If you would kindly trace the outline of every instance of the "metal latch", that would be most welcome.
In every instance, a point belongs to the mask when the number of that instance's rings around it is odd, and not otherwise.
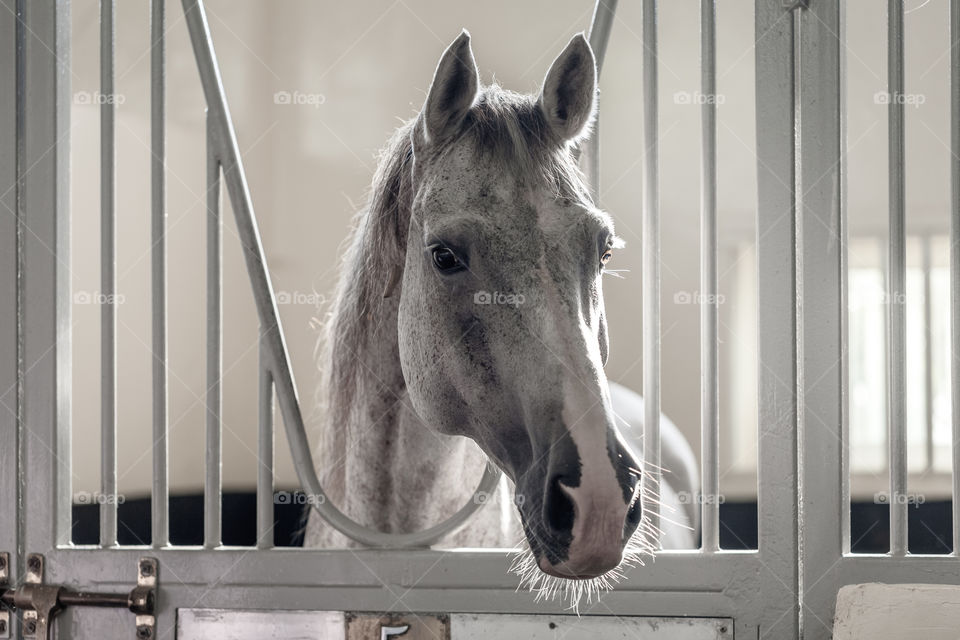
[[[28,554],[25,583],[15,589],[8,587],[10,561],[9,554],[0,552],[0,602],[12,608],[22,610],[22,625],[23,637],[29,639],[46,640],[50,638],[49,630],[53,617],[65,607],[72,606],[126,608],[135,614],[136,636],[137,640],[152,640],[155,636],[155,619],[158,564],[156,558],[140,558],[137,564],[137,585],[128,593],[101,593],[76,591],[63,587],[44,584],[44,557],[40,554]],[[0,606],[0,639],[9,637],[10,627],[9,610]]]

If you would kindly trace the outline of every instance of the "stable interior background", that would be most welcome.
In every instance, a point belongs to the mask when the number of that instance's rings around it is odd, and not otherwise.
[[[594,2],[587,0],[467,3],[415,0],[368,2],[208,0],[206,6],[307,422],[316,433],[321,421],[313,401],[317,380],[315,347],[353,215],[363,204],[380,148],[394,129],[420,109],[439,55],[463,27],[470,30],[482,80],[520,91],[536,91],[550,63],[573,34],[588,28]],[[910,274],[908,391],[911,464],[911,549],[949,550],[949,385],[945,273],[949,202],[947,0],[907,2],[906,79],[913,102],[907,112],[907,190]],[[849,0],[847,6],[848,197],[850,286],[850,413],[855,549],[884,551],[887,543],[883,331],[883,249],[886,236],[886,12],[872,0]],[[753,1],[718,2],[719,205],[721,317],[721,541],[726,548],[755,546],[757,396],[756,319],[756,184]],[[204,101],[179,2],[168,2],[167,71],[170,485],[172,494],[171,535],[175,544],[202,542],[205,310]],[[147,2],[124,2],[116,8],[118,363],[120,542],[148,543],[151,433],[149,110],[149,16]],[[698,299],[700,109],[698,1],[659,3],[662,271],[662,407],[698,451],[700,438],[699,311]],[[99,477],[99,215],[98,2],[72,2],[72,126],[73,448],[76,542],[95,542]],[[610,266],[627,272],[604,281],[611,342],[607,376],[636,390],[642,389],[641,254],[641,55],[639,3],[619,6],[601,81],[601,206],[611,213],[626,244]],[[225,544],[252,544],[255,535],[257,319],[226,196],[224,200],[223,472]],[[300,507],[288,493],[278,498],[276,544],[295,544]],[[298,485],[281,427],[277,429],[277,488],[293,492]]]

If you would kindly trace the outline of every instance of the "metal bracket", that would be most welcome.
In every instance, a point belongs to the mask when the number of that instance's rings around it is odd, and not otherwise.
[[[150,640],[155,637],[156,625],[155,609],[156,605],[156,593],[158,574],[158,561],[154,558],[140,558],[138,565],[137,587],[131,591],[129,609],[136,614],[136,637],[140,640]]]
[[[52,619],[60,609],[59,598],[61,588],[43,585],[44,571],[44,557],[40,554],[29,554],[27,558],[25,584],[14,593],[14,606],[22,610],[23,637],[27,639],[38,638],[49,639],[49,627]]]
[[[22,624],[23,638],[30,640],[49,640],[51,622],[58,612],[69,606],[89,606],[126,608],[135,614],[137,640],[152,640],[155,636],[156,620],[155,616],[158,563],[155,558],[140,558],[137,565],[137,585],[127,594],[96,593],[73,591],[62,586],[44,585],[44,557],[40,554],[29,554],[27,558],[25,582],[16,590],[9,588],[9,555],[0,552],[0,603],[22,610]],[[0,639],[8,638],[10,633],[9,611],[4,608],[0,612]]]
[[[10,573],[10,554],[7,552],[0,552],[0,594],[5,592],[9,583]],[[4,640],[10,638],[11,631],[10,612],[4,604],[0,601],[0,640]]]

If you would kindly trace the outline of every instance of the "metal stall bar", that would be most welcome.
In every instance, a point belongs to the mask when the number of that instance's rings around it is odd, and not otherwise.
[[[151,277],[152,293],[153,404],[152,517],[152,543],[154,547],[167,546],[169,539],[168,507],[169,499],[168,474],[168,442],[167,337],[167,301],[165,218],[165,44],[164,26],[165,20],[165,0],[151,0],[151,199],[152,273]]]
[[[702,483],[701,496],[702,550],[709,553],[719,550],[719,377],[718,304],[717,217],[717,115],[716,100],[711,99],[716,93],[716,44],[715,40],[716,0],[700,0],[701,92],[706,98],[701,107],[701,175],[700,290],[703,297],[700,308],[701,442],[701,471]]]
[[[16,554],[31,550],[47,550],[71,543],[71,438],[70,430],[71,354],[71,318],[69,172],[71,95],[69,5],[57,0],[39,0],[18,3],[18,92],[17,193],[18,292],[17,297],[20,369],[18,375],[20,500],[19,549],[9,549]],[[22,560],[17,573],[24,576]],[[11,517],[5,511],[0,520]]]
[[[960,556],[960,0],[951,0],[950,13],[951,70],[950,74],[951,152],[950,158],[951,170],[951,229],[950,262],[951,354],[952,446],[952,521],[953,533],[952,546],[954,555]]]
[[[786,7],[780,3],[756,0],[756,100],[758,209],[757,213],[758,395],[758,545],[763,568],[760,587],[765,603],[758,613],[760,638],[799,638],[798,491],[797,392],[797,239],[796,235],[798,142],[797,111],[799,55],[796,42],[799,31],[796,13],[804,9]],[[704,559],[729,557],[725,553],[704,556]]]
[[[101,321],[101,494],[99,502],[100,518],[100,543],[103,548],[117,545],[117,443],[116,420],[116,322],[117,312],[115,304],[116,283],[115,262],[115,115],[114,84],[115,0],[100,0],[100,129],[101,279],[101,298],[95,301],[100,304]]]
[[[797,350],[799,512],[798,551],[801,636],[810,640],[825,639],[831,637],[833,612],[841,580],[838,569],[849,539],[849,507],[845,452],[849,438],[845,411],[847,355],[845,279],[846,269],[846,234],[844,142],[845,138],[843,34],[845,22],[842,3],[811,3],[808,7],[796,10],[799,65],[796,124],[799,157],[796,179],[798,197],[795,223],[798,271],[797,319],[799,336]],[[768,484],[779,481],[773,474],[763,477]]]
[[[890,553],[901,557],[907,553],[907,506],[905,501],[907,486],[907,468],[905,354],[905,297],[906,293],[905,226],[904,106],[902,99],[904,92],[904,9],[903,0],[888,0],[888,128],[889,150],[888,162],[889,182],[889,231],[887,296],[889,365],[888,372],[888,438],[890,479]]]
[[[932,258],[931,235],[923,235],[921,248],[922,252],[924,346],[924,421],[925,439],[924,472],[929,474],[933,469],[934,458],[933,381],[933,355],[932,342],[933,338],[932,321]]]
[[[8,87],[7,91],[0,92],[0,149],[8,150],[0,155],[0,299],[7,302],[0,306],[0,504],[4,505],[5,516],[0,519],[0,550],[10,554],[10,566],[6,568],[8,583],[20,584],[20,567],[22,510],[24,506],[20,497],[20,426],[21,390],[20,377],[22,361],[19,336],[20,298],[18,294],[20,280],[19,195],[18,164],[22,148],[19,144],[22,96],[21,88],[23,76],[19,71],[21,57],[18,53],[20,36],[23,32],[22,18],[13,11],[2,10],[13,6],[8,0],[0,0],[0,51],[0,86]],[[7,634],[18,638],[19,620],[4,609],[0,609],[0,619],[7,628]]]
[[[266,345],[262,337],[264,332],[261,327],[261,334],[259,358],[259,411],[258,436],[257,522],[257,547],[262,549],[273,548],[274,506],[274,426],[273,415],[274,411],[273,380],[272,375],[267,365]]]
[[[495,491],[501,473],[494,465],[487,465],[474,497],[452,516],[439,524],[419,532],[402,534],[388,534],[360,525],[341,512],[327,499],[318,478],[307,437],[275,299],[236,137],[225,97],[204,8],[201,0],[183,0],[184,11],[207,104],[215,130],[220,164],[234,213],[253,294],[261,325],[261,335],[265,345],[265,366],[269,368],[276,390],[277,400],[286,430],[292,458],[302,487],[310,496],[312,506],[331,526],[352,539],[370,546],[399,548],[404,547],[428,546],[463,527],[471,516],[485,501],[478,496]]]
[[[839,307],[841,356],[839,362],[841,368],[839,380],[841,433],[840,438],[840,556],[851,552],[850,522],[851,516],[850,487],[851,483],[850,462],[850,448],[849,351],[848,346],[850,333],[849,310],[849,230],[847,222],[847,179],[845,159],[847,155],[847,93],[845,79],[847,71],[847,49],[844,45],[846,17],[845,5],[840,5],[836,14],[835,32],[841,35],[836,39],[837,77],[836,83],[837,99],[836,107],[839,142],[837,149],[838,158],[830,161],[837,164],[836,182],[838,186],[837,202],[833,205],[841,211],[836,221],[840,228],[839,237],[841,245],[840,256],[840,294]]]
[[[597,0],[588,34],[588,40],[595,57],[598,83],[604,61],[617,6],[617,0]],[[600,116],[598,111],[595,118],[590,136],[583,150],[582,166],[589,186],[594,203],[599,204],[600,173],[599,162],[599,136]]]
[[[659,137],[657,55],[657,0],[642,0],[642,38],[644,46],[642,68],[643,103],[643,143],[644,147],[642,221],[643,240],[642,307],[643,336],[644,458],[643,495],[648,498],[657,495],[661,476],[660,427],[660,237],[659,210]],[[647,500],[644,505],[645,517],[659,548],[660,532],[660,508],[657,500]]]
[[[221,389],[222,357],[222,242],[220,167],[210,114],[208,111],[206,126],[207,156],[206,162],[207,250],[207,288],[206,351],[207,355],[206,414],[206,446],[204,508],[204,544],[208,549],[220,546],[222,539],[222,397]]]

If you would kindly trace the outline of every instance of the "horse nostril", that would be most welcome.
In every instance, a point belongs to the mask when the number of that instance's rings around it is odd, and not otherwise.
[[[549,484],[544,501],[544,519],[547,525],[554,531],[568,531],[572,530],[575,514],[574,503],[560,485],[562,476],[555,476]]]
[[[637,498],[630,507],[627,513],[625,524],[626,529],[630,534],[639,524],[642,517],[642,507],[641,500]]]

